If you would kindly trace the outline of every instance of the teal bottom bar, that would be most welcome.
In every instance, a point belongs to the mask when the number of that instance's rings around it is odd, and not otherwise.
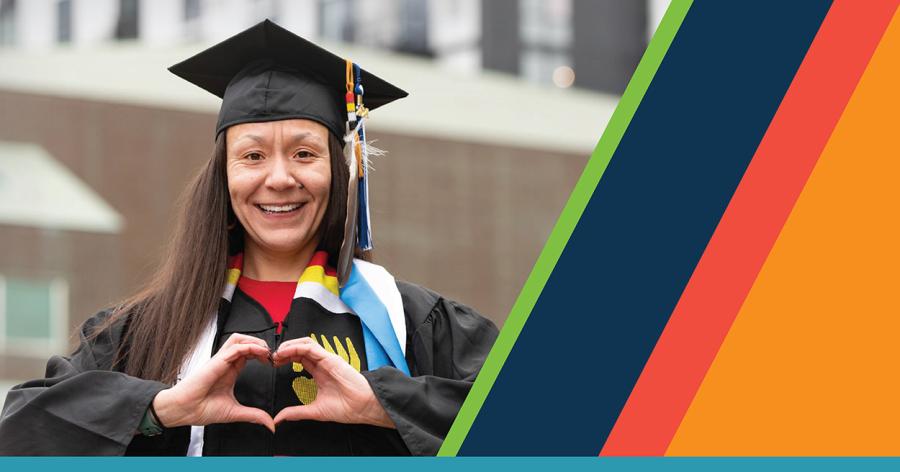
[[[818,472],[841,471],[897,471],[900,467],[900,458],[841,457],[837,458],[684,458],[644,457],[636,458],[614,457],[470,457],[444,458],[308,458],[290,457],[260,458],[98,458],[64,457],[42,458],[9,457],[0,459],[0,471],[33,472],[40,469],[64,472],[112,470],[134,472],[172,472],[185,471],[196,472],[207,470],[219,472],[240,471],[272,472],[294,471],[336,472],[342,470],[369,472],[387,471],[394,472],[490,471],[495,472],[510,470],[517,472],[536,471],[560,472],[565,471],[669,471],[674,472],[719,471],[738,472],[747,471],[814,470]]]

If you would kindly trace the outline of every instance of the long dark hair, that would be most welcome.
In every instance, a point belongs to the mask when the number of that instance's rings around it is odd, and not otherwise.
[[[143,288],[117,306],[107,322],[98,327],[95,336],[119,321],[124,321],[127,333],[116,354],[115,363],[129,375],[173,384],[183,360],[193,348],[209,318],[217,312],[226,280],[227,256],[243,250],[244,230],[231,208],[226,170],[227,159],[225,133],[219,133],[212,157],[193,179],[179,201],[178,218],[173,237],[159,268]],[[335,266],[343,238],[346,213],[349,172],[343,157],[342,142],[329,132],[329,149],[332,177],[329,201],[320,228],[319,249],[328,252],[330,265]],[[357,257],[370,259],[370,254],[357,253]]]

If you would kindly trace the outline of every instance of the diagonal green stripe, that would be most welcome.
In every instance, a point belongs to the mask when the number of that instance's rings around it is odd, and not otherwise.
[[[511,311],[480,373],[438,453],[439,456],[456,456],[513,346],[591,197],[610,161],[686,15],[694,0],[673,0],[665,14],[624,93],[549,237]]]

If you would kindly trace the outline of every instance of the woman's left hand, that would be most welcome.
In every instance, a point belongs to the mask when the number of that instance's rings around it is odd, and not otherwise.
[[[317,393],[314,401],[310,404],[290,407],[281,410],[274,419],[276,425],[284,421],[310,420],[357,424],[368,424],[390,428],[397,428],[375,396],[367,380],[347,362],[337,355],[329,352],[309,337],[285,341],[273,356],[274,364],[279,366],[298,361],[313,377],[317,384]]]

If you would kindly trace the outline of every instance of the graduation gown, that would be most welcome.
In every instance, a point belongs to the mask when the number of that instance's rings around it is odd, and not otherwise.
[[[406,322],[406,357],[410,376],[391,366],[367,371],[359,320],[350,315],[322,317],[327,312],[311,300],[293,304],[280,335],[260,304],[238,291],[229,307],[225,301],[218,317],[215,350],[233,333],[238,332],[263,338],[273,348],[284,340],[316,334],[319,342],[330,339],[335,350],[346,353],[352,343],[361,372],[398,429],[309,421],[289,422],[279,425],[274,435],[260,425],[241,423],[209,425],[204,430],[203,455],[432,455],[437,452],[496,337],[497,327],[473,310],[419,286],[397,280]],[[79,348],[69,357],[55,356],[49,360],[45,378],[18,385],[9,392],[0,420],[0,455],[186,455],[190,437],[190,426],[172,428],[153,438],[134,434],[153,397],[169,385],[126,375],[111,363],[119,344],[130,341],[124,321],[91,340],[87,335],[110,315],[101,311],[82,326]],[[260,408],[273,416],[284,407],[297,404],[309,390],[298,365],[287,365],[277,369],[251,360],[235,383],[235,396],[243,404]]]

